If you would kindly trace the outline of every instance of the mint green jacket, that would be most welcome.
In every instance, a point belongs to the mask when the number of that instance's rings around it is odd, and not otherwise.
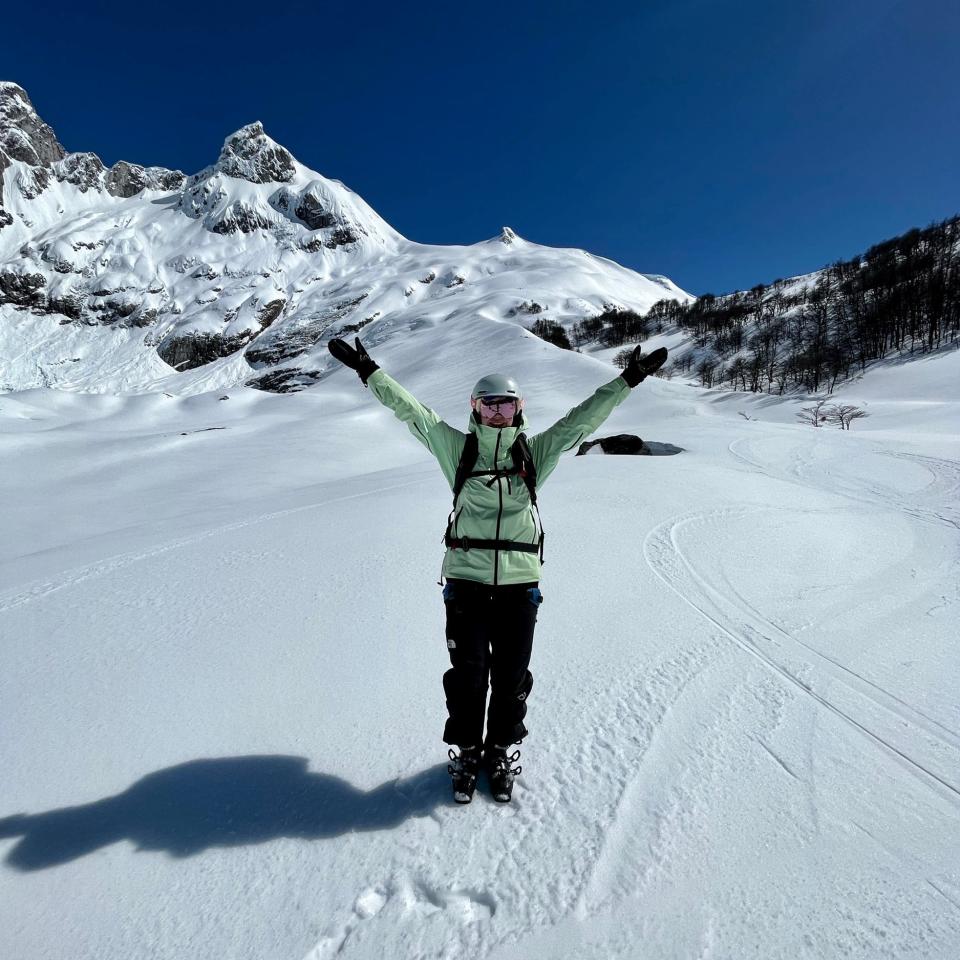
[[[537,543],[540,536],[527,485],[517,477],[498,477],[493,486],[487,486],[488,477],[468,477],[455,504],[452,537]],[[632,390],[621,375],[598,389],[548,429],[527,439],[536,469],[538,493],[558,463],[561,454],[573,448],[597,429]],[[368,385],[375,396],[409,427],[410,432],[435,456],[452,491],[467,435],[445,422],[432,410],[424,406],[380,368],[368,378]],[[496,585],[539,582],[541,565],[538,554],[521,551],[475,548],[468,549],[447,548],[440,577],[463,579]],[[513,466],[510,449],[518,433],[527,431],[525,415],[519,427],[496,428],[477,423],[471,410],[468,429],[478,436],[478,456],[474,471],[508,469]]]

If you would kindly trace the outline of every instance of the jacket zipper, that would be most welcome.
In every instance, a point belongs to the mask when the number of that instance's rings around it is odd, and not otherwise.
[[[503,505],[502,484],[502,478],[498,476],[497,478],[499,498],[499,505],[495,537],[498,542],[500,538],[500,528]],[[499,553],[499,548],[495,546],[494,565],[494,586],[498,585]],[[498,469],[498,461],[499,443],[501,438],[501,434],[498,430],[493,467],[495,471]]]

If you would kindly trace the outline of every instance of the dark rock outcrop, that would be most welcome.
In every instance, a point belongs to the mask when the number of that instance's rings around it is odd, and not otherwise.
[[[282,312],[286,304],[286,299],[279,298],[262,305],[256,313],[256,327],[234,335],[188,333],[171,335],[161,342],[157,348],[158,355],[170,366],[178,370],[192,369],[230,355],[242,349],[273,323]]]
[[[58,297],[50,296],[47,301],[47,312],[59,315],[64,318],[60,323],[66,323],[81,320],[84,301],[83,295],[74,294]]]
[[[18,174],[16,182],[18,189],[26,199],[34,199],[43,193],[50,184],[53,178],[48,167],[36,167],[22,169]]]
[[[121,198],[130,198],[145,189],[171,191],[179,189],[186,178],[182,171],[174,171],[159,167],[145,168],[139,165],[120,161],[110,168],[106,177],[106,189],[109,194]]]
[[[266,136],[260,122],[255,122],[244,127],[226,139],[216,166],[223,174],[256,183],[278,182],[285,183],[293,179],[295,173],[294,160],[290,153]]]
[[[331,212],[327,210],[320,199],[308,192],[303,195],[294,211],[295,215],[310,229],[314,230],[331,227],[336,224],[336,218]]]
[[[60,160],[67,154],[57,139],[52,129],[39,118],[28,95],[20,86],[11,82],[0,82],[0,203],[2,203],[2,173],[14,160],[37,166],[44,166]]]
[[[366,299],[368,294],[364,293],[355,298],[335,304],[330,310],[292,328],[288,326],[280,331],[259,338],[245,351],[245,359],[250,366],[256,369],[279,364],[302,355],[315,347],[335,323],[350,315],[356,306]],[[342,334],[346,328],[341,328],[337,334]]]
[[[651,455],[651,451],[639,436],[634,435],[622,434],[581,443],[576,456],[585,455],[590,449],[599,444],[603,453],[619,455]]]
[[[176,335],[166,338],[157,348],[158,355],[170,366],[177,370],[193,369],[234,353],[244,347],[255,334],[251,331],[237,336],[224,336],[213,334],[190,334]]]
[[[229,205],[218,218],[211,224],[210,228],[213,233],[224,235],[236,233],[250,233],[257,229],[268,229],[271,225],[271,221],[265,218],[261,214],[242,203],[236,202]]]
[[[106,172],[105,166],[96,154],[88,152],[71,153],[53,165],[53,174],[59,181],[73,184],[84,194],[90,189],[99,190],[104,190],[104,176]]]
[[[0,303],[9,303],[23,307],[43,307],[45,300],[42,290],[46,282],[43,274],[29,273],[23,273],[8,270],[0,272]]]
[[[338,227],[328,239],[324,242],[324,246],[331,250],[341,246],[357,242],[359,238],[351,226],[347,225],[343,225]]]
[[[296,368],[289,368],[280,370],[273,370],[246,382],[247,386],[267,392],[280,393],[288,393],[299,392],[307,388],[324,377],[323,373],[316,371],[307,371]]]

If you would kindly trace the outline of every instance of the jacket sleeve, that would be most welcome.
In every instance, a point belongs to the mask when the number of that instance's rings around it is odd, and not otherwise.
[[[378,400],[393,411],[397,418],[408,425],[410,431],[437,459],[452,490],[456,472],[467,436],[442,420],[436,412],[423,405],[398,383],[381,369],[377,369],[368,378],[367,383],[371,391]]]
[[[556,466],[562,453],[570,450],[595,431],[630,393],[631,389],[621,375],[600,387],[588,398],[543,432],[530,438],[529,444],[537,474],[538,488]]]

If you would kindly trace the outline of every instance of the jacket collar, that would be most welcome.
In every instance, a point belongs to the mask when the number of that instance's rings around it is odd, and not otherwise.
[[[527,430],[528,424],[525,415],[521,412],[521,425],[498,428],[484,425],[478,422],[472,413],[469,418],[468,430],[477,435],[479,455],[488,461],[492,462],[496,452],[498,461],[510,460],[510,450],[518,434]],[[496,445],[499,437],[499,447]]]

